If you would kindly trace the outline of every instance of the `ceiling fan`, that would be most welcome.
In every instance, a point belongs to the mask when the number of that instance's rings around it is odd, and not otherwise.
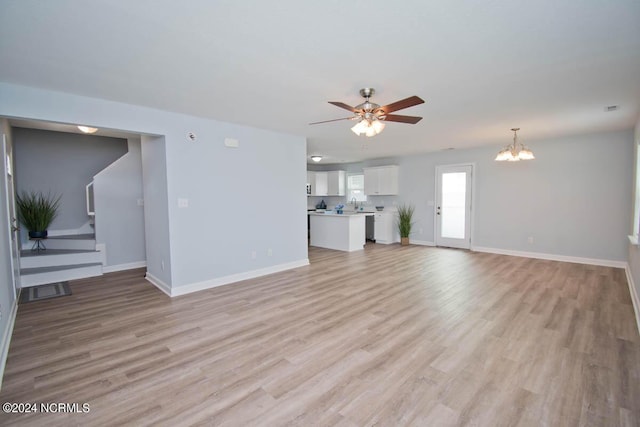
[[[418,123],[422,117],[391,114],[389,113],[424,103],[424,100],[417,96],[413,96],[384,106],[379,105],[370,101],[370,97],[374,95],[375,91],[373,88],[364,88],[360,90],[360,95],[365,98],[365,102],[353,107],[341,102],[336,102],[330,101],[329,103],[338,107],[351,111],[355,115],[348,117],[311,123],[309,124],[312,125],[343,120],[358,120],[358,123],[351,130],[358,135],[373,136],[381,132],[385,125],[384,122],[396,122],[412,124]]]

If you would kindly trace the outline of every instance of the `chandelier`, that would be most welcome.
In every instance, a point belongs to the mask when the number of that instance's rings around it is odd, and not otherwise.
[[[514,132],[513,143],[508,145],[499,152],[495,159],[497,161],[511,161],[530,160],[535,158],[531,150],[522,143],[518,142],[517,136],[517,132],[521,128],[513,128],[510,130]]]

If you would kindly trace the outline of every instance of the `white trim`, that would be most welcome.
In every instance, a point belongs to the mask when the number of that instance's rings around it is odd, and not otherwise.
[[[435,247],[435,242],[427,241],[417,240],[410,238],[410,244]]]
[[[106,244],[102,243],[96,243],[95,246],[95,250],[101,253],[101,258],[100,262],[102,263],[103,267],[103,272],[105,272],[105,268],[107,264]]]
[[[637,329],[640,334],[640,299],[638,296],[632,274],[630,269],[630,265],[627,263],[625,267],[625,271],[629,288],[631,298],[633,306],[636,319]]]
[[[171,297],[171,288],[170,286],[147,271],[145,275],[145,279],[151,283],[164,293],[169,296]]]
[[[638,246],[640,246],[640,243],[637,235],[628,235],[629,242],[633,245]]]
[[[14,300],[12,309],[9,314],[9,318],[5,329],[2,335],[2,342],[0,343],[2,347],[0,351],[0,389],[1,389],[3,377],[11,339],[14,326],[17,315],[18,304],[19,294],[18,297]]]
[[[435,165],[435,177],[434,181],[435,187],[433,213],[434,246],[438,246],[436,242],[438,240],[437,217],[438,196],[439,188],[439,169],[444,168],[450,168],[471,166],[471,192],[469,212],[469,247],[460,248],[472,250],[475,233],[475,217],[476,195],[476,173],[477,167],[476,162],[465,162],[467,163],[445,164]]]
[[[181,286],[175,288],[171,288],[171,296],[177,296],[212,288],[259,277],[283,271],[305,266],[309,265],[309,260],[307,258],[300,260],[272,266],[264,268],[226,276],[214,279],[194,283]]]
[[[88,220],[82,227],[74,229],[50,230],[47,231],[49,237],[62,236],[75,235],[84,234],[88,234],[82,228],[90,222]]]
[[[140,261],[136,262],[129,263],[109,266],[103,266],[103,273],[108,273],[121,271],[133,269],[146,267],[146,261]]]
[[[7,225],[9,257],[9,265],[11,277],[11,281],[12,293],[16,299],[18,298],[17,288],[20,287],[18,282],[21,277],[15,275],[20,268],[20,258],[19,243],[13,239],[18,239],[17,234],[12,229],[14,222],[11,214],[10,197],[11,193],[15,195],[15,188],[9,188],[9,180],[8,176],[11,176],[11,181],[13,185],[13,175],[9,174],[5,169],[9,166],[6,162],[10,157],[7,148],[6,134],[2,133],[2,153],[4,166],[1,173],[7,172],[4,178],[6,205]],[[14,212],[14,216],[17,218],[17,212]],[[16,266],[14,261],[17,261],[18,265]],[[15,226],[20,226],[16,222]],[[1,375],[0,377],[0,386],[1,384]],[[14,211],[15,209],[15,201],[14,203]]]
[[[625,261],[608,260],[604,259],[587,258],[543,253],[519,251],[484,247],[471,247],[472,251],[489,253],[505,255],[548,260],[593,265],[620,268],[625,268],[627,264]]]

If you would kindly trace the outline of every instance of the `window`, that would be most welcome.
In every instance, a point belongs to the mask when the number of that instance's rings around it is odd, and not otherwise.
[[[355,198],[357,202],[362,202],[368,200],[364,192],[364,174],[353,174],[347,176],[347,201],[350,202]]]

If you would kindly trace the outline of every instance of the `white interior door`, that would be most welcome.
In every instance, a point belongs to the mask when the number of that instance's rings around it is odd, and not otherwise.
[[[473,165],[454,165],[452,166],[436,166],[436,246],[469,249],[471,233],[471,206]]]
[[[3,134],[2,148],[3,156],[3,160],[5,164],[5,182],[6,188],[5,188],[7,207],[7,212],[9,220],[8,226],[11,239],[9,242],[11,254],[11,266],[14,292],[16,297],[20,286],[20,264],[19,255],[18,232],[18,222],[16,212],[15,198],[13,178],[13,169],[12,154],[6,140],[6,136]]]

